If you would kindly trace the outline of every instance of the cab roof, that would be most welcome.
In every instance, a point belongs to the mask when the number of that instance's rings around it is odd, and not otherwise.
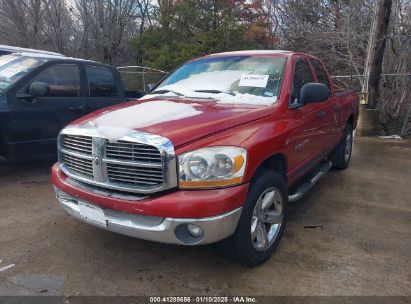
[[[63,60],[66,61],[74,61],[88,63],[92,63],[92,64],[109,66],[111,66],[106,64],[90,60],[83,59],[79,58],[69,57],[63,55],[57,54],[56,55],[50,54],[39,53],[23,52],[15,52],[8,55],[26,56],[25,57],[44,59],[47,61]]]
[[[315,59],[319,59],[318,57],[305,53],[298,51],[276,50],[243,50],[241,51],[236,51],[224,52],[212,54],[197,58],[196,59],[212,57],[236,56],[265,56],[276,55],[281,57],[285,57],[287,58],[296,55],[304,56]]]
[[[54,52],[42,50],[33,49],[29,48],[25,48],[12,46],[6,45],[0,45],[0,50],[12,53],[21,52],[25,52],[42,54],[55,55],[63,56],[62,54]]]

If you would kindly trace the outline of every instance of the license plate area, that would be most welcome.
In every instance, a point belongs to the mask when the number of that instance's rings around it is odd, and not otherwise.
[[[81,218],[82,218],[86,221],[96,224],[100,226],[107,227],[107,224],[105,216],[103,209],[95,205],[80,201],[78,201],[78,204]]]

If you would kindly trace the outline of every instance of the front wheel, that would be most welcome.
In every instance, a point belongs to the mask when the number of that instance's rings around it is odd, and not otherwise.
[[[239,221],[235,234],[219,244],[219,248],[222,249],[225,254],[238,259],[243,264],[249,266],[255,266],[264,262],[273,254],[282,236],[286,223],[288,196],[287,187],[281,175],[272,171],[265,170],[258,174],[253,180],[250,185],[250,190]]]

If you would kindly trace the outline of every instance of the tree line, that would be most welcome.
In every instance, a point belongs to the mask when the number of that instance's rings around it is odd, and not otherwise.
[[[316,55],[323,59],[333,75],[364,75],[377,0],[0,0],[0,44],[5,44],[50,50],[73,56],[120,65],[142,65],[170,71],[186,60],[206,54],[230,50],[257,49],[281,49],[302,51]],[[411,53],[411,0],[392,0],[389,24],[385,37],[385,51],[381,72],[385,74],[405,74],[410,71]],[[380,82],[379,106],[382,111],[382,127],[388,133],[401,131],[406,113],[411,110],[410,76],[383,76]],[[365,77],[358,76],[350,78],[337,78],[338,85],[361,90],[367,86]],[[398,121],[397,125],[389,121]]]

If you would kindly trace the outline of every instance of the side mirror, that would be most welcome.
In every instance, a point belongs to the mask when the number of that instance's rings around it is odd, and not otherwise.
[[[319,83],[308,83],[304,85],[303,85],[300,92],[299,102],[302,104],[306,104],[326,101],[330,95],[330,91],[328,87],[326,85]]]
[[[50,92],[50,88],[48,84],[41,82],[33,82],[30,86],[29,91],[29,95],[31,95],[34,97],[39,97],[48,95]]]

